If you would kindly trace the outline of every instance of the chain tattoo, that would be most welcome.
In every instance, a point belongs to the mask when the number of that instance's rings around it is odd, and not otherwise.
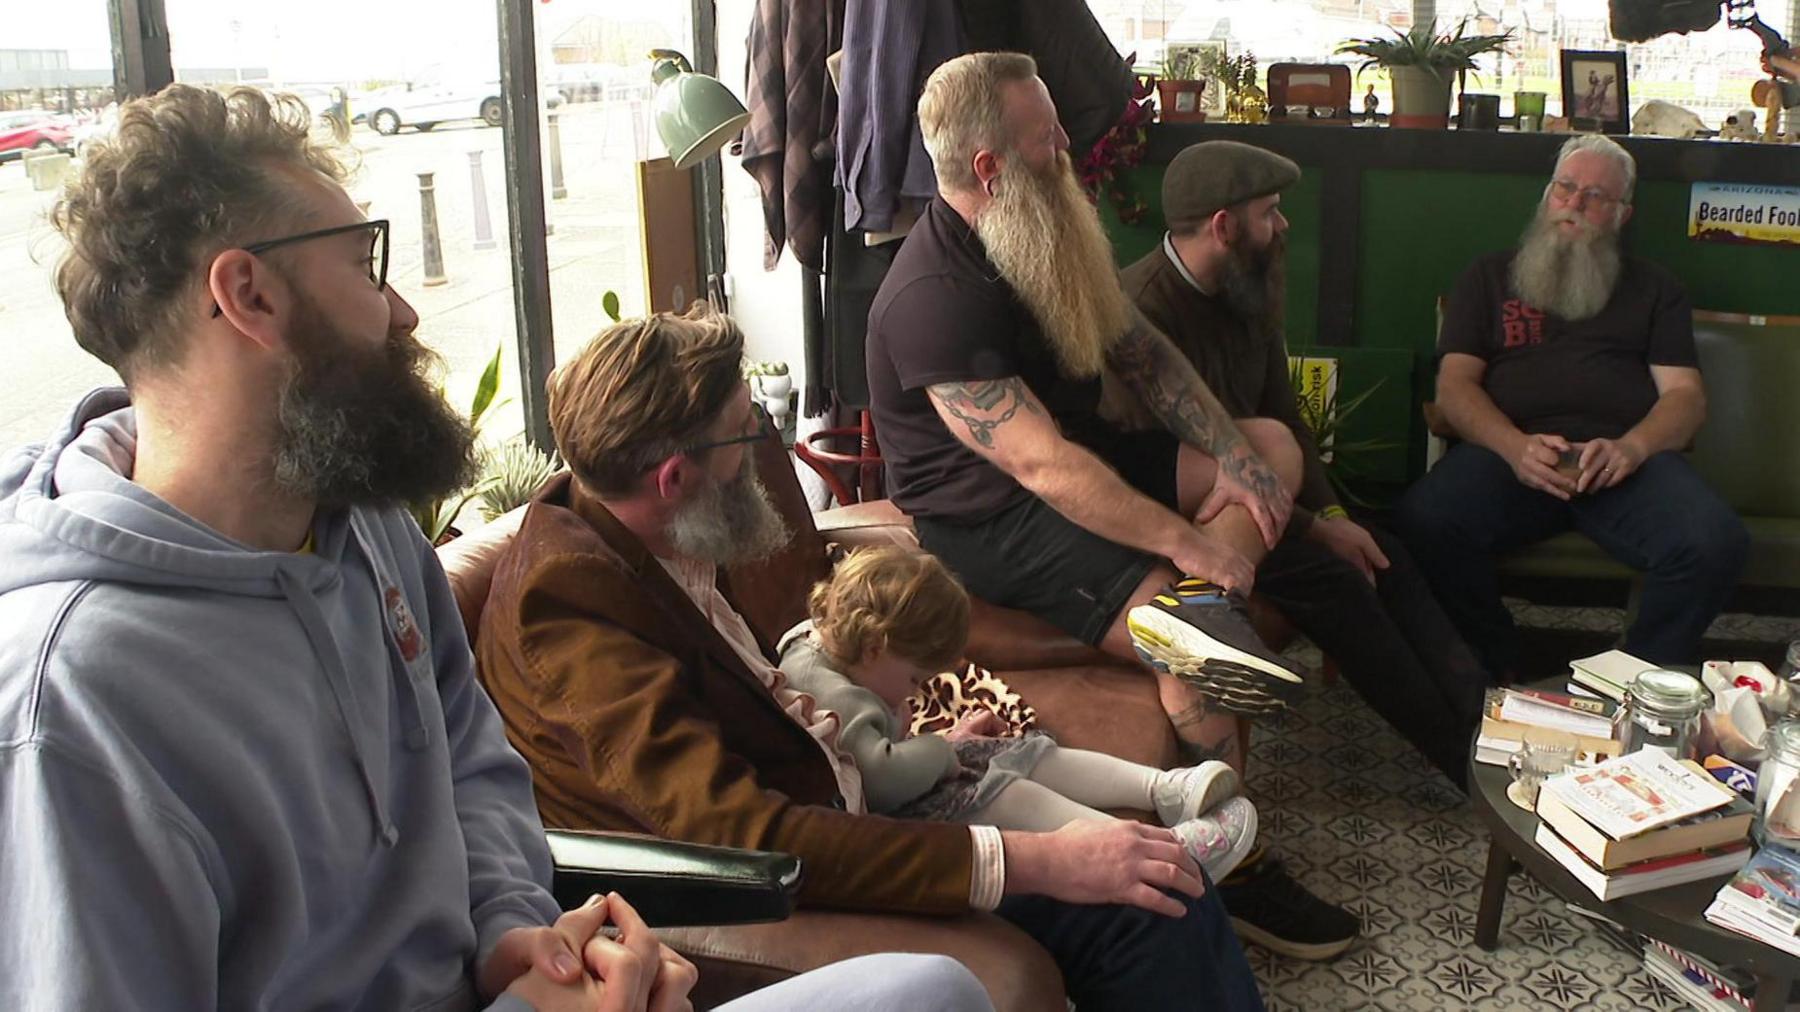
[[[983,448],[992,449],[994,431],[1015,417],[1022,408],[1032,414],[1043,414],[1042,408],[1031,398],[1022,378],[1015,376],[1002,379],[933,385],[928,390],[947,412],[965,424],[972,438]]]

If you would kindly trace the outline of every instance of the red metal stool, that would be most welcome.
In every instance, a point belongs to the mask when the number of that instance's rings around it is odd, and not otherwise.
[[[795,455],[816,471],[841,506],[883,498],[882,459],[869,412],[861,411],[859,427],[841,427],[824,429],[810,434],[795,443]],[[858,439],[859,453],[844,453],[826,449],[820,445],[832,440],[852,438]],[[836,470],[843,467],[855,467],[856,483],[854,493]]]

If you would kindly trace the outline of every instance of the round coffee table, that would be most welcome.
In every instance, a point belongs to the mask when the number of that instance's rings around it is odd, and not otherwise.
[[[1508,879],[1520,866],[1562,899],[1598,913],[1630,929],[1713,962],[1743,968],[1756,976],[1754,1012],[1785,1009],[1792,982],[1800,978],[1800,958],[1709,923],[1702,914],[1729,876],[1655,890],[1603,903],[1533,841],[1538,825],[1537,817],[1513,804],[1504,793],[1511,779],[1506,768],[1474,762],[1471,746],[1469,782],[1473,807],[1491,835],[1474,940],[1482,950],[1495,951]],[[1561,681],[1543,683],[1538,687],[1562,692]]]

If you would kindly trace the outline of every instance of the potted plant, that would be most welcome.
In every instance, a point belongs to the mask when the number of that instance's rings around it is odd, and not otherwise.
[[[1391,126],[1445,130],[1448,124],[1452,82],[1456,76],[1476,69],[1475,57],[1485,53],[1504,53],[1515,37],[1512,30],[1499,34],[1469,34],[1469,19],[1458,21],[1453,31],[1440,32],[1435,20],[1403,32],[1396,30],[1392,38],[1348,39],[1335,52],[1365,57],[1357,74],[1375,65],[1388,69],[1392,83],[1393,103]]]
[[[1225,121],[1232,123],[1261,123],[1267,118],[1266,94],[1257,82],[1258,68],[1255,53],[1247,52],[1234,56],[1226,56],[1222,50],[1210,50],[1205,57],[1204,74],[1219,82],[1225,93]]]
[[[1328,480],[1340,499],[1350,504],[1364,507],[1372,505],[1352,489],[1352,484],[1367,473],[1364,460],[1367,456],[1391,450],[1401,444],[1385,439],[1345,439],[1345,433],[1350,419],[1385,382],[1385,377],[1355,396],[1339,401],[1336,374],[1321,385],[1308,378],[1306,364],[1321,360],[1290,356],[1289,377],[1301,419],[1312,433]]]
[[[1203,122],[1207,118],[1201,101],[1207,84],[1201,60],[1201,52],[1194,47],[1170,43],[1165,52],[1161,74],[1156,83],[1161,121],[1170,123],[1187,122]]]
[[[491,477],[482,477],[469,487],[452,491],[438,498],[410,504],[409,510],[428,540],[436,547],[461,534],[453,525],[464,507],[493,483]],[[471,405],[469,416],[470,428],[478,430],[482,416],[495,405],[504,344],[499,344],[496,348],[478,381]]]

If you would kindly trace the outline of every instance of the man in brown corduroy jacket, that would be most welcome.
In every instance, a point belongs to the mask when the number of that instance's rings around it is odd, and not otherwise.
[[[699,842],[786,851],[806,862],[802,903],[869,910],[944,914],[990,908],[1040,941],[1060,964],[1071,997],[1084,1008],[1261,1008],[1255,985],[1223,909],[1169,831],[1132,822],[1074,824],[1048,834],[900,820],[863,814],[859,775],[835,746],[837,718],[785,685],[770,656],[767,631],[795,617],[770,611],[804,596],[778,579],[810,581],[824,572],[824,555],[815,532],[792,536],[754,472],[755,447],[769,445],[740,375],[743,335],[729,319],[698,307],[685,316],[662,315],[609,328],[551,378],[551,425],[570,473],[540,492],[497,570],[477,643],[479,665],[513,742],[531,764],[543,819],[552,826],[632,830]]]

